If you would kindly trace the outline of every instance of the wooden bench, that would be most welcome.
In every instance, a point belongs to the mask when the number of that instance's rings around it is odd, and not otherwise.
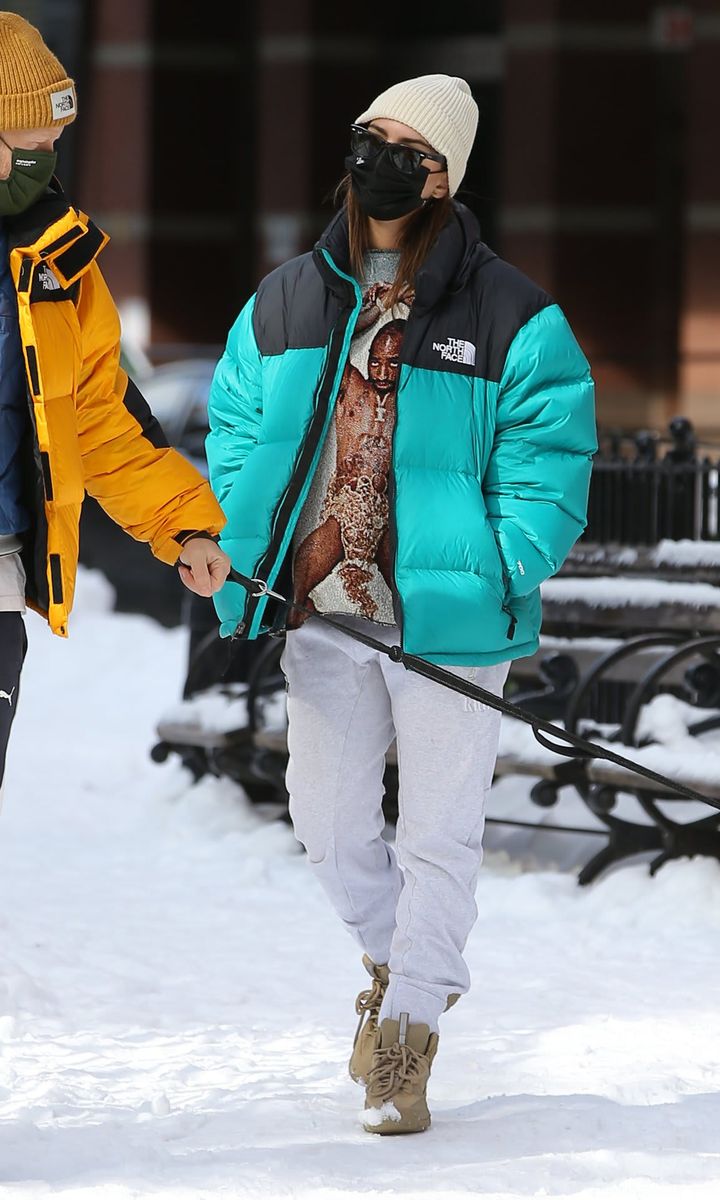
[[[720,728],[720,547],[717,543],[665,542],[653,548],[577,544],[561,572],[543,586],[543,639],[539,653],[512,666],[513,702],[545,719],[561,721],[568,730],[594,739],[606,735],[617,751],[632,759],[651,757],[648,766],[713,798],[720,798],[720,732],[715,757],[698,744],[696,753],[659,746],[641,749],[652,734],[642,732],[648,707],[659,694],[697,710],[697,719],[688,721],[688,737],[709,737]],[[555,805],[561,787],[571,786],[607,831],[607,845],[580,871],[579,882],[588,883],[609,866],[639,853],[653,853],[651,872],[672,858],[701,854],[720,858],[720,815],[709,806],[690,820],[673,819],[667,810],[679,804],[687,813],[687,801],[673,800],[671,792],[603,760],[581,762],[559,758],[538,745],[527,727],[514,728],[505,720],[495,775],[520,774],[537,779],[529,795],[541,808]],[[616,812],[619,795],[635,796],[643,820],[635,821]]]

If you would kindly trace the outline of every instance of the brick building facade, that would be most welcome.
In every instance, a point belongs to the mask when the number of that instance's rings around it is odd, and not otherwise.
[[[720,74],[720,18],[715,0],[661,7],[637,0],[509,0],[418,8],[412,20],[407,9],[379,14],[322,0],[244,0],[204,19],[196,0],[27,0],[14,6],[39,25],[80,81],[80,119],[62,148],[73,194],[113,236],[103,261],[116,297],[144,320],[153,356],[218,350],[239,307],[267,269],[310,246],[332,212],[329,196],[342,171],[347,125],[378,90],[398,78],[433,71],[462,74],[471,82],[482,112],[479,135],[461,197],[479,214],[488,242],[553,293],[565,309],[595,369],[600,423],[627,428],[660,427],[681,411],[710,436],[720,433],[720,163],[716,150],[717,79]]]

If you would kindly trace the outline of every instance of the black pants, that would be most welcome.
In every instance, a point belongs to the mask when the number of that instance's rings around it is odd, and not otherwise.
[[[0,612],[0,785],[4,775],[7,748],[18,701],[21,672],[27,648],[27,640],[23,615],[18,612]]]

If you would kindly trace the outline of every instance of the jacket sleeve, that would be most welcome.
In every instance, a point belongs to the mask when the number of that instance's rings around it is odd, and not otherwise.
[[[234,480],[244,464],[249,452],[257,443],[262,417],[261,355],[258,348],[253,328],[254,296],[241,312],[229,333],[225,350],[215,369],[209,400],[209,417],[210,431],[206,441],[206,448],[210,479],[213,489],[221,504],[225,503]]]
[[[86,490],[125,531],[138,540],[149,542],[154,555],[166,563],[175,564],[183,546],[177,538],[192,530],[218,534],[224,525],[224,516],[203,476],[177,451],[169,447],[162,430],[138,389],[120,366],[120,324],[116,308],[99,268],[94,264],[83,277],[77,306],[82,344],[82,360],[76,396],[77,431]]]
[[[496,537],[509,596],[527,595],[558,570],[586,524],[587,502],[593,455],[597,448],[594,407],[594,386],[588,364],[558,306],[550,305],[531,318],[518,332],[509,348],[499,388],[494,444],[483,483],[488,516]]]

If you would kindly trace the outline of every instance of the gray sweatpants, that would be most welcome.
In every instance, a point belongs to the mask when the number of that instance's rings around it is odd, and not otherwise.
[[[389,963],[391,976],[379,1019],[398,1018],[402,1011],[436,1029],[450,992],[466,993],[471,981],[462,953],[477,914],[474,896],[481,857],[485,799],[492,780],[499,735],[499,713],[421,677],[313,619],[287,635],[282,664],[288,684],[289,758],[287,781],[293,826],[313,869],[344,924],[374,963]],[[399,815],[394,847],[383,837],[382,795],[385,753],[396,737],[399,775]],[[500,696],[510,664],[452,670]],[[371,629],[377,640],[397,644],[399,631],[343,617],[344,622]]]

